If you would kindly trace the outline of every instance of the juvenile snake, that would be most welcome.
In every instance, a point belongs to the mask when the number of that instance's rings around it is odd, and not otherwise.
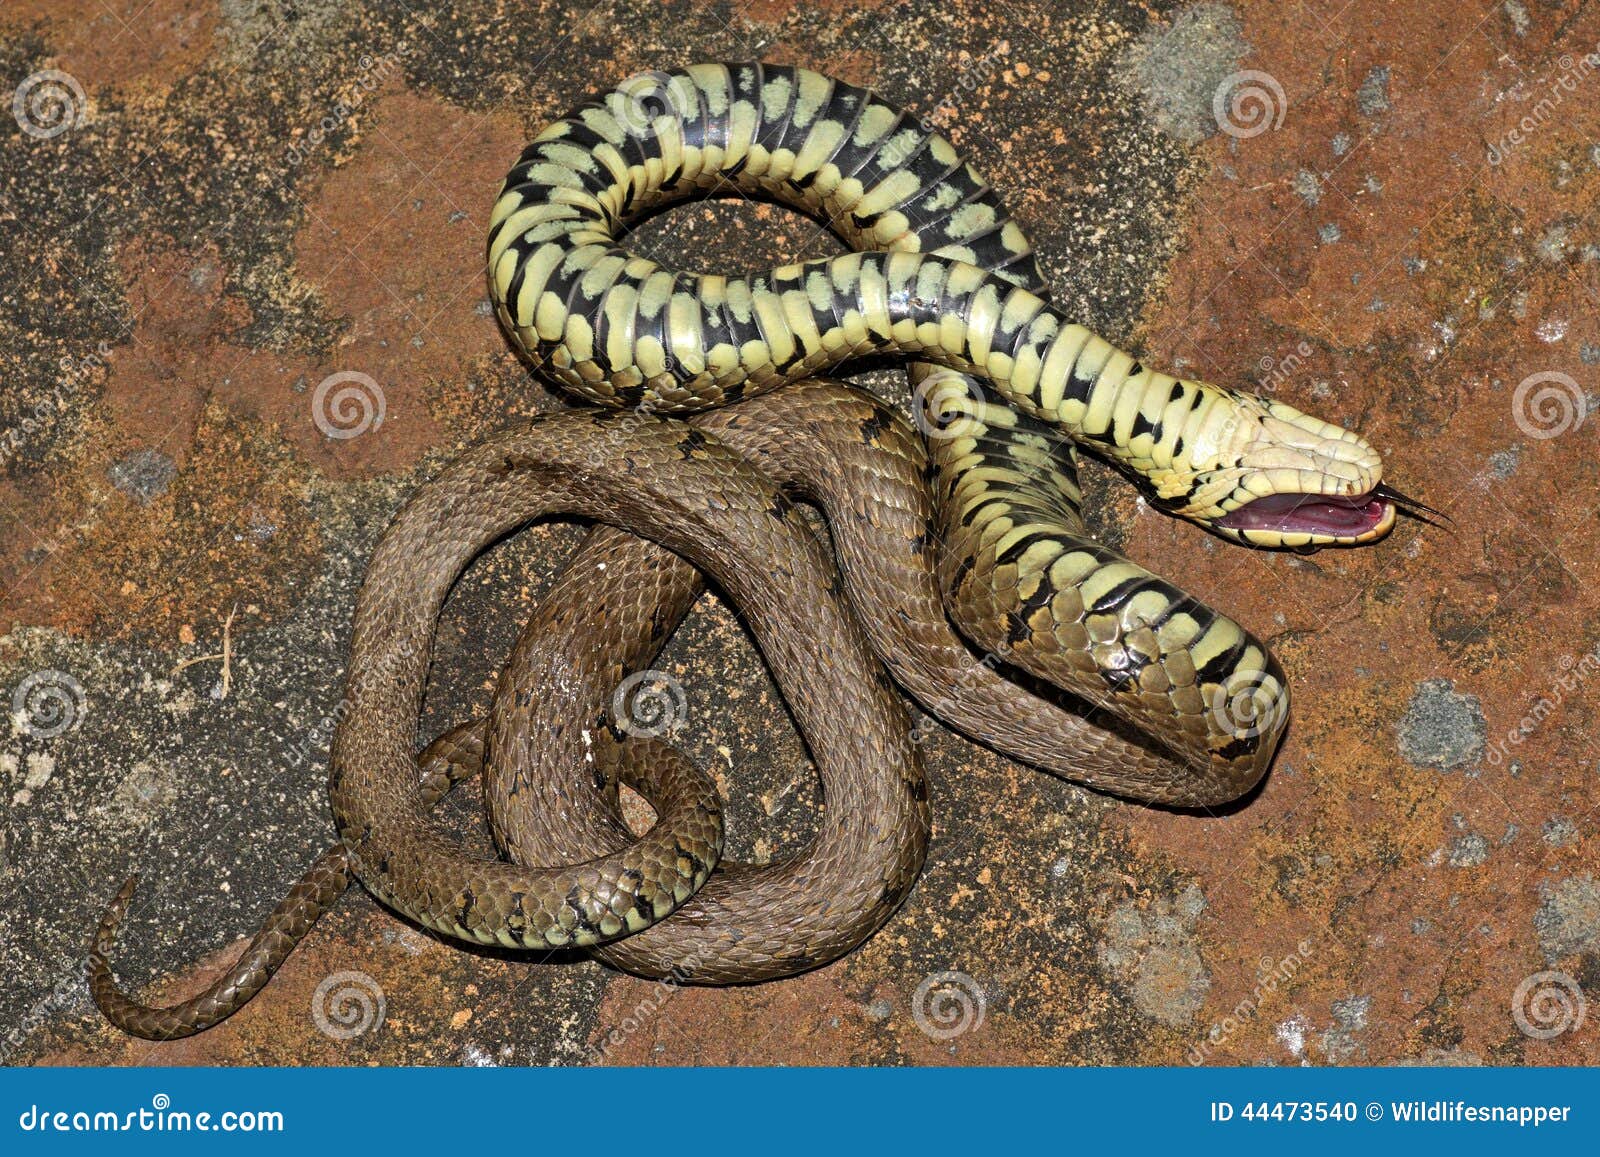
[[[335,737],[329,787],[341,840],[282,903],[236,965],[200,997],[165,1010],[141,1007],[117,990],[107,960],[133,881],[107,909],[90,956],[91,991],[110,1020],[138,1035],[169,1038],[208,1027],[250,998],[353,874],[389,906],[450,937],[521,947],[588,946],[630,971],[722,984],[787,975],[841,956],[889,918],[917,877],[929,816],[919,760],[880,660],[896,682],[951,725],[1029,763],[1132,797],[1187,806],[1227,802],[1264,774],[1287,716],[1288,686],[1269,651],[1237,624],[1085,535],[1075,472],[1079,446],[1119,466],[1157,507],[1247,544],[1302,548],[1373,541],[1389,531],[1402,497],[1381,484],[1381,460],[1361,437],[1272,400],[1153,371],[1052,309],[1026,239],[993,191],[944,139],[865,91],[806,70],[740,63],[642,75],[543,130],[509,174],[493,211],[488,253],[492,294],[503,326],[532,362],[585,400],[630,412],[553,414],[470,449],[414,495],[379,544],[358,602],[344,715]],[[696,566],[722,585],[753,630],[822,772],[827,807],[822,833],[796,858],[768,866],[719,866],[720,811],[707,782],[663,745],[626,737],[609,710],[617,682],[649,662],[700,590]],[[579,514],[650,538],[599,527],[530,622],[501,678],[488,728],[457,728],[419,762],[411,743],[437,611],[456,576],[485,544],[537,515]],[[650,208],[727,189],[788,204],[825,220],[856,252],[740,277],[666,270],[618,242],[625,222]],[[867,352],[908,354],[926,459],[901,418],[844,386],[802,380]],[[428,819],[433,801],[482,764],[492,831],[510,861],[469,858]],[[825,508],[856,625],[817,541],[764,470]],[[614,807],[619,778],[653,793],[661,819],[642,841],[626,834]],[[1067,706],[1010,680],[1017,671],[1061,689]],[[1065,708],[1076,702],[1109,713],[1105,731]],[[976,662],[945,616],[986,656]],[[685,423],[671,417],[742,402]]]

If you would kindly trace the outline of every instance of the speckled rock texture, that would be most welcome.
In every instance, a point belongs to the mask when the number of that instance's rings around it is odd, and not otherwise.
[[[1600,1064],[1600,712],[1600,415],[1600,7],[1567,1],[1479,6],[1363,0],[1344,6],[1060,0],[718,0],[503,3],[115,0],[85,7],[19,0],[0,8],[0,702],[0,1057],[9,1063]],[[1379,547],[1305,557],[1244,551],[1145,509],[1102,468],[1086,480],[1095,530],[1271,640],[1295,687],[1295,717],[1270,779],[1225,814],[1170,813],[1111,800],[1016,766],[936,728],[925,745],[937,824],[929,868],[884,932],[842,962],[791,981],[735,990],[689,990],[616,975],[589,961],[458,950],[349,893],[258,1000],[218,1030],[164,1046],[125,1038],[99,1021],[81,980],[89,926],[128,871],[145,873],[117,962],[125,982],[158,999],[196,992],[333,834],[322,780],[356,590],[375,539],[410,489],[475,438],[561,401],[518,364],[490,314],[482,268],[488,209],[503,172],[539,125],[628,73],[722,57],[808,64],[931,114],[1008,196],[1068,311],[1165,368],[1267,392],[1363,431],[1385,455],[1390,481],[1453,516],[1453,531],[1406,522]],[[732,855],[778,857],[813,831],[820,800],[783,706],[735,616],[709,598],[662,662],[686,686],[688,723],[676,737],[728,790]],[[495,546],[465,577],[446,608],[420,738],[485,709],[500,657],[580,531],[552,523]],[[747,267],[839,249],[815,224],[780,208],[723,202],[670,210],[634,233],[646,252],[691,269]],[[465,840],[485,840],[467,791],[451,810]],[[858,379],[897,398],[903,376],[889,368]]]

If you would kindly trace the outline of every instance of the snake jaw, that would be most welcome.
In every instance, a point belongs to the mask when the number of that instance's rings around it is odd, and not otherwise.
[[[1395,523],[1397,504],[1382,484],[1382,458],[1360,435],[1311,416],[1281,402],[1248,394],[1231,394],[1227,416],[1203,448],[1208,460],[1193,463],[1184,503],[1167,508],[1221,536],[1255,547],[1306,550],[1371,543],[1387,535]]]
[[[1272,548],[1308,550],[1335,545],[1348,546],[1372,542],[1390,533],[1396,518],[1396,504],[1373,492],[1350,496],[1322,496],[1301,493],[1283,492],[1243,504],[1212,525],[1218,532],[1250,545]]]

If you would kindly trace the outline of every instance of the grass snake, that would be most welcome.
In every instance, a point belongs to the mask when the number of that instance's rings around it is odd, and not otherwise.
[[[1376,541],[1412,501],[1382,484],[1380,458],[1360,436],[1274,400],[1152,370],[1051,307],[1029,244],[995,192],[943,137],[866,91],[801,68],[716,63],[635,77],[543,130],[508,174],[491,216],[488,281],[501,325],[530,362],[595,408],[550,413],[470,448],[414,494],[378,544],[359,597],[329,783],[340,840],[289,893],[233,966],[198,997],[163,1009],[141,1005],[116,987],[108,955],[137,880],[129,880],[107,910],[90,950],[90,991],[113,1024],[153,1040],[185,1036],[221,1021],[255,994],[353,877],[391,908],[450,938],[522,948],[584,947],[629,971],[701,983],[743,983],[793,974],[843,956],[893,915],[923,866],[931,817],[920,759],[896,685],[948,725],[1021,761],[1133,799],[1202,807],[1237,799],[1264,775],[1288,715],[1288,684],[1268,649],[1238,624],[1088,536],[1079,513],[1078,456],[1084,449],[1122,469],[1154,506],[1247,545],[1305,549]],[[819,834],[791,857],[763,865],[719,863],[724,831],[714,783],[668,745],[627,726],[616,689],[648,666],[703,588],[704,574],[729,596],[761,647],[821,774],[826,805]],[[599,522],[530,619],[501,675],[488,720],[461,725],[415,756],[413,739],[437,615],[453,582],[483,547],[535,518],[560,513]],[[729,192],[778,201],[825,221],[853,252],[736,276],[671,271],[627,248],[625,224],[665,204]],[[908,357],[916,427],[866,393],[816,376],[864,353]],[[454,783],[479,773],[499,859],[466,854],[428,814]],[[629,833],[618,813],[619,782],[646,793],[659,817],[642,838]],[[799,497],[824,510],[832,558],[794,504]]]

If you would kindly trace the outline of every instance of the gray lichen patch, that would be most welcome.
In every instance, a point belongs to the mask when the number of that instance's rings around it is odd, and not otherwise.
[[[1401,755],[1416,767],[1449,771],[1477,762],[1483,755],[1486,743],[1487,725],[1479,700],[1474,696],[1457,692],[1452,681],[1445,679],[1430,679],[1419,684],[1396,731]]]
[[[1550,963],[1579,952],[1600,954],[1600,883],[1591,875],[1569,877],[1545,888],[1543,903],[1535,914],[1533,922],[1542,952]]]
[[[1295,193],[1309,206],[1317,206],[1320,202],[1323,188],[1321,178],[1309,170],[1302,168],[1296,172],[1292,180],[1291,185]]]
[[[1357,106],[1363,116],[1375,117],[1391,109],[1389,90],[1391,71],[1389,66],[1384,65],[1372,68],[1365,77],[1356,94]]]
[[[1118,905],[1110,913],[1098,952],[1101,967],[1111,979],[1123,988],[1143,1016],[1173,1028],[1189,1025],[1203,1005],[1211,985],[1211,975],[1200,954],[1193,935],[1196,923],[1206,904],[1198,885],[1191,885],[1177,896],[1160,899],[1144,910],[1131,902]]]
[[[1503,449],[1492,453],[1488,459],[1489,471],[1496,480],[1505,481],[1515,474],[1521,462],[1524,452],[1523,446],[1517,442]]]
[[[177,466],[170,457],[156,450],[146,448],[136,451],[117,461],[108,469],[108,476],[114,487],[143,503],[148,503],[166,492],[177,474]]]
[[[1365,1059],[1366,1047],[1358,1037],[1367,1027],[1373,1001],[1371,996],[1352,996],[1344,999],[1333,1001],[1330,1007],[1334,1024],[1323,1034],[1322,1047],[1329,1062],[1337,1064],[1359,1062]]]
[[[1541,833],[1544,843],[1553,848],[1572,846],[1579,842],[1581,835],[1576,825],[1566,816],[1556,816],[1545,822]]]
[[[1446,852],[1446,862],[1453,868],[1468,868],[1480,866],[1488,861],[1491,846],[1485,837],[1476,833],[1466,833],[1453,840]]]
[[[172,764],[142,761],[135,765],[114,791],[105,807],[108,814],[113,820],[137,828],[153,822],[178,799],[180,790],[178,773]]]
[[[1250,49],[1244,41],[1238,17],[1230,5],[1204,2],[1181,10],[1170,25],[1149,29],[1124,58],[1128,76],[1145,102],[1149,116],[1159,129],[1192,146],[1219,130],[1214,108],[1218,92]]]

